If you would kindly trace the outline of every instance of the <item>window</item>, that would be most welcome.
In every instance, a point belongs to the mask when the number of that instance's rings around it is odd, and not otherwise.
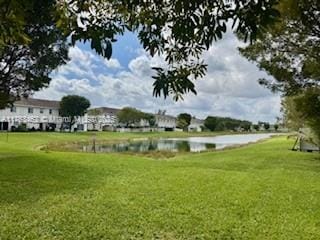
[[[12,108],[11,106],[10,112],[16,112],[16,107],[14,105]]]
[[[49,114],[52,114],[52,109],[49,109]]]
[[[44,113],[44,109],[42,108],[40,108],[40,113],[43,114]]]
[[[33,108],[28,108],[28,113],[31,114],[33,113]]]

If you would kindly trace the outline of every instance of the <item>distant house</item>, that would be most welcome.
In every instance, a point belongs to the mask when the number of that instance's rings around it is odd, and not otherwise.
[[[176,117],[168,115],[162,114],[155,114],[156,125],[160,130],[169,131],[173,131],[175,130],[177,125],[177,121]]]
[[[58,131],[69,128],[70,119],[67,117],[62,117],[59,115],[60,101],[55,101],[31,98],[26,99],[21,99],[20,101],[16,101],[11,108],[0,110],[0,131],[14,130],[22,126],[27,130],[38,130],[43,131],[47,130]],[[117,115],[120,110],[121,109],[105,107],[91,108],[84,116],[76,117],[75,123],[72,127],[71,131],[90,131],[94,130],[99,131],[108,130],[112,131],[121,130],[131,130],[126,128],[118,123]],[[156,114],[154,114],[155,120],[155,126],[151,130],[150,127],[149,120],[143,119],[132,127],[138,127],[140,131],[151,131],[155,130],[164,131],[176,131],[177,121],[175,116],[166,115],[166,111],[160,111]],[[203,126],[203,120],[193,118],[189,127],[189,131],[201,131],[201,126]]]
[[[97,108],[93,108],[88,110],[88,114],[91,113],[93,112],[91,111],[96,111],[94,110],[98,111],[104,115],[109,115],[115,117],[116,117],[118,113],[121,109],[106,107],[99,107]]]
[[[204,120],[198,119],[194,117],[193,117],[190,122],[190,125],[188,127],[188,131],[199,132],[201,132],[203,127],[204,127]]]
[[[114,129],[118,123],[117,117],[117,113],[121,110],[116,108],[103,107],[99,107],[97,108],[89,109],[88,112],[85,117],[87,118],[87,123],[86,130],[95,130],[99,131],[106,130],[114,130]]]
[[[99,107],[97,108],[89,109],[88,112],[85,117],[87,121],[87,126],[86,130],[91,130],[104,131],[102,130],[114,131],[118,129],[120,131],[125,131],[123,128],[127,127],[123,125],[118,122],[117,115],[118,113],[121,109],[105,107]],[[150,122],[144,119],[141,119],[139,123],[133,124],[132,127],[143,128],[148,128],[150,124],[148,123]]]
[[[51,129],[53,130],[62,123],[57,122],[57,117],[59,117],[59,110],[60,102],[58,101],[45,100],[39,99],[30,98],[26,99],[21,99],[20,101],[16,101],[11,108],[7,108],[0,111],[0,130],[13,130],[19,126],[24,125],[26,129],[44,130]]]

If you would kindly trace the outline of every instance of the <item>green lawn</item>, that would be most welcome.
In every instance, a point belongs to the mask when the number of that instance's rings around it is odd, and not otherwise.
[[[39,151],[39,148],[49,142],[77,141],[90,139],[90,134],[32,133],[34,134],[10,134],[8,143],[5,134],[0,134],[0,239],[260,239],[320,239],[320,154],[293,152],[288,150],[293,142],[285,137],[279,137],[260,143],[236,149],[208,153],[179,155],[168,159],[154,159],[141,156],[130,156],[126,154],[98,154],[50,152]],[[98,139],[109,139],[166,136],[173,136],[174,133],[123,134],[117,133],[98,133]],[[179,136],[187,135],[179,132]]]

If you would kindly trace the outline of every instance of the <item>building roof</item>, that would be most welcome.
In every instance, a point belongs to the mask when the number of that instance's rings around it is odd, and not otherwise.
[[[42,99],[28,98],[23,98],[20,100],[15,102],[14,105],[22,106],[46,108],[59,109],[60,105],[60,101],[46,100]]]
[[[194,117],[191,119],[191,124],[199,124],[203,125],[205,121],[201,119],[198,119]]]
[[[176,120],[176,117],[169,115],[155,114],[156,117],[163,118],[167,119]]]
[[[117,114],[120,110],[120,109],[105,107],[100,107],[96,108],[93,108],[88,110],[89,115],[91,111],[92,112],[93,110],[97,110],[102,114]]]

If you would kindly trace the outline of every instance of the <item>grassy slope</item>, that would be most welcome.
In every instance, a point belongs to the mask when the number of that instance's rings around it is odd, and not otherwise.
[[[284,137],[271,139],[265,142],[241,148],[219,152],[182,155],[170,160],[157,160],[120,154],[92,154],[78,153],[40,152],[34,147],[53,141],[63,141],[84,140],[91,137],[87,134],[36,134],[13,134],[9,136],[9,143],[5,143],[5,134],[0,134],[0,239],[96,239],[290,239],[320,239],[320,156],[316,154],[300,153],[287,150],[293,144]],[[105,133],[97,136],[109,139],[154,136],[158,134],[127,134]]]

